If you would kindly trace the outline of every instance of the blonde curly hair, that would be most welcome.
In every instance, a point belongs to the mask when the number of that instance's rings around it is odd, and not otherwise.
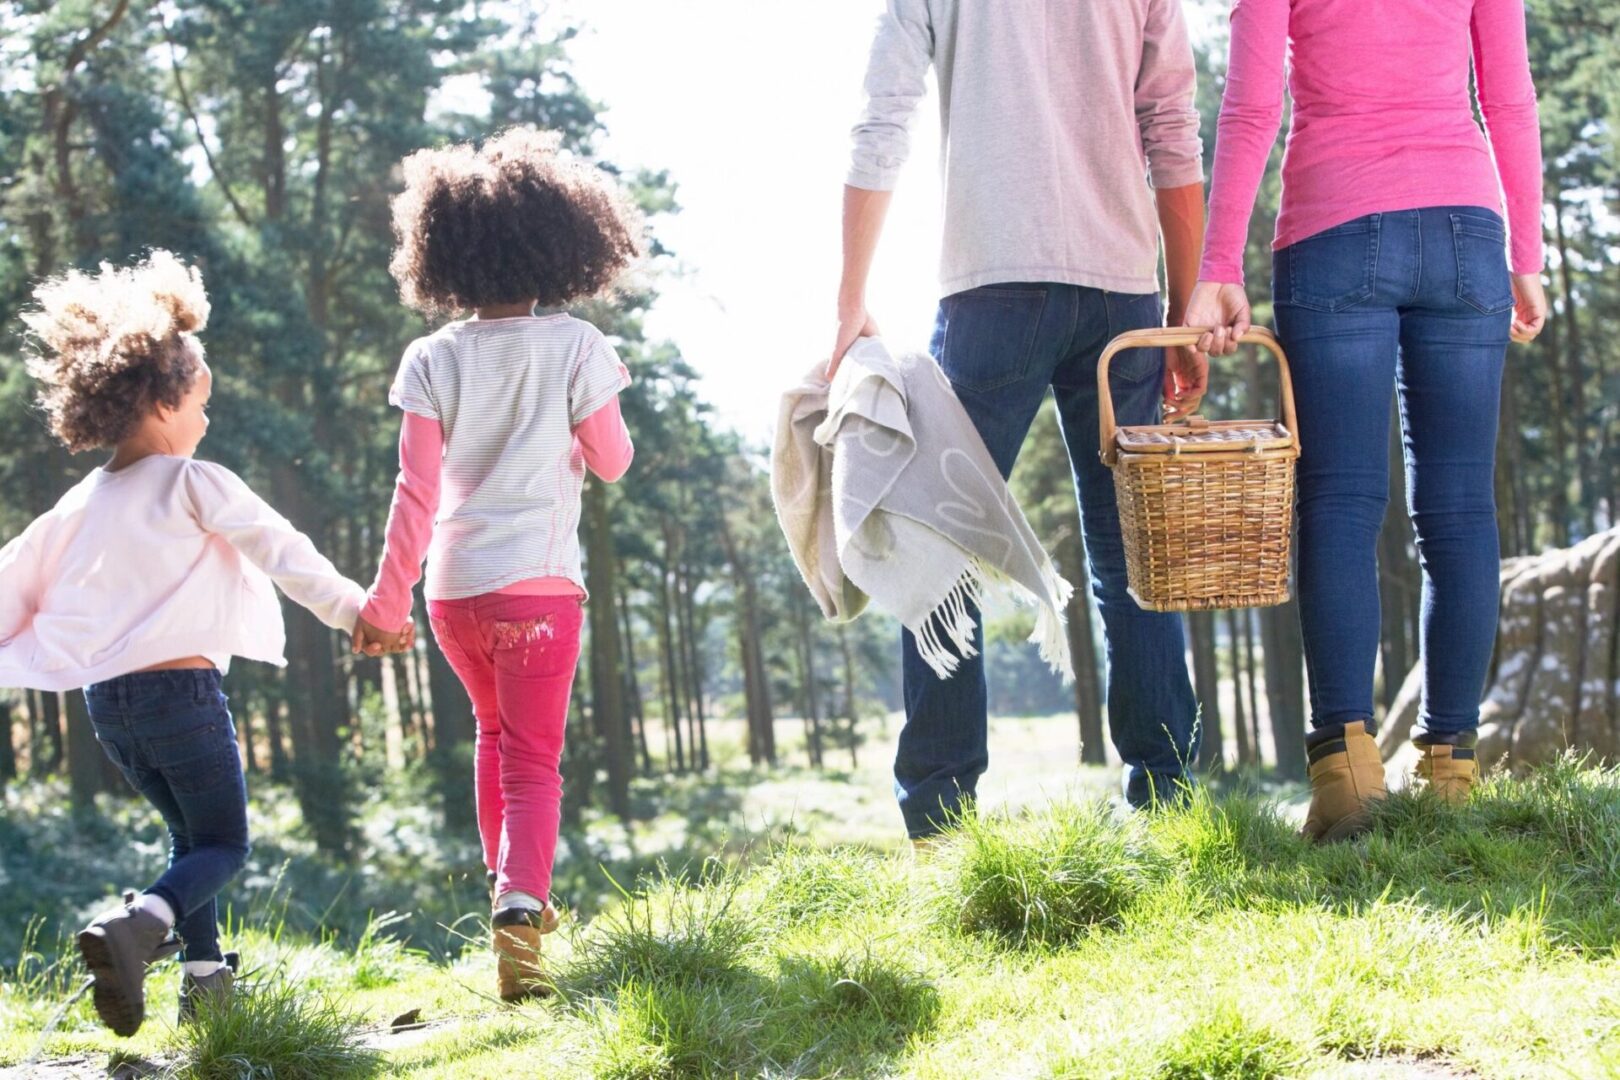
[[[129,436],[143,419],[158,407],[177,408],[201,371],[203,351],[195,335],[206,325],[210,307],[200,274],[167,251],[155,250],[135,266],[119,268],[104,262],[96,273],[72,271],[39,284],[32,293],[37,306],[21,316],[37,343],[39,353],[28,360],[28,371],[41,383],[38,401],[53,433],[71,452],[111,446]]]
[[[607,172],[562,153],[559,134],[515,126],[476,145],[465,143],[417,151],[402,160],[405,189],[391,201],[396,247],[389,267],[406,305],[430,316],[463,312],[490,305],[527,302],[555,308],[605,291],[642,253],[642,220],[639,211]]]

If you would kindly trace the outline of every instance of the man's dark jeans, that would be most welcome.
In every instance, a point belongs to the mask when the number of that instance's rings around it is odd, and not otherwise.
[[[1314,726],[1328,729],[1373,716],[1373,682],[1381,625],[1376,548],[1387,505],[1391,395],[1397,394],[1403,435],[1408,503],[1423,575],[1420,642],[1424,676],[1419,739],[1454,742],[1473,736],[1497,629],[1499,546],[1494,499],[1495,452],[1501,382],[1513,307],[1502,218],[1483,207],[1442,207],[1368,215],[1326,230],[1276,252],[1273,283],[1278,332],[1291,360],[1303,451],[1299,465],[1298,594]]]
[[[163,898],[177,914],[177,932],[185,944],[184,960],[192,961],[221,960],[218,938],[216,895],[243,865],[249,850],[245,788],[234,729],[218,670],[177,670],[130,674],[90,686],[84,693],[97,739],[131,785],[160,812],[169,830],[171,846],[168,870],[147,891]]]
[[[1129,595],[1112,475],[1098,458],[1097,364],[1104,345],[1118,333],[1161,325],[1157,295],[1126,295],[1065,284],[997,284],[952,295],[941,301],[931,349],[1005,478],[1010,472],[1049,387],[1053,390],[1075,480],[1092,586],[1104,624],[1107,662],[1107,707],[1111,737],[1125,765],[1127,799],[1136,807],[1174,796],[1197,752],[1196,703],[1186,670],[1182,624],[1179,616],[1142,611]],[[919,656],[912,634],[903,631],[903,675],[906,715],[895,763],[896,790],[909,835],[917,839],[938,832],[971,799],[987,763],[987,692],[982,655],[966,659],[949,679],[941,680]],[[1156,423],[1162,398],[1163,352],[1156,349],[1122,352],[1111,364],[1111,386],[1118,421],[1125,424]]]

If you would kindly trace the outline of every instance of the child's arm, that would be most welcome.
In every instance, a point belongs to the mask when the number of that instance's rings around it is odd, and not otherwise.
[[[23,631],[30,623],[37,608],[41,589],[39,577],[39,562],[33,536],[26,532],[0,548],[0,645],[4,645]]]
[[[442,426],[439,421],[405,411],[399,446],[400,467],[386,529],[385,547],[378,574],[361,615],[365,621],[391,634],[409,619],[414,586],[420,578],[422,565],[431,537],[440,497],[440,471],[444,441]]]
[[[619,399],[615,396],[578,424],[573,431],[581,445],[585,463],[592,473],[605,482],[614,483],[626,473],[633,459],[634,447],[620,408]]]
[[[191,462],[185,473],[185,485],[193,513],[202,528],[225,539],[247,559],[267,574],[285,594],[332,628],[352,633],[359,616],[365,593],[359,585],[339,573],[330,561],[319,553],[312,541],[260,498],[232,471],[211,463]]]

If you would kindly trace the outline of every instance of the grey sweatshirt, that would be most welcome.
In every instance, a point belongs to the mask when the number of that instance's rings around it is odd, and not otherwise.
[[[1151,188],[1198,184],[1203,178],[1193,56],[1179,0],[887,0],[871,50],[865,85],[867,104],[855,131],[850,186],[890,191],[909,152],[909,123],[924,92],[927,68],[936,66],[940,88],[945,229],[939,280],[943,296],[987,284],[1017,281],[1057,282],[1137,294],[1158,291],[1158,226]]]

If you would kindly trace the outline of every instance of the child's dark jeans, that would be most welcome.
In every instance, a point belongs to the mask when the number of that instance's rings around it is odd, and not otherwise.
[[[172,837],[168,870],[147,891],[164,899],[177,914],[176,931],[185,943],[184,958],[190,962],[222,959],[218,941],[216,894],[240,870],[249,851],[245,787],[232,720],[218,670],[150,671],[123,676],[90,686],[85,694],[96,737],[123,775],[162,815]]]

